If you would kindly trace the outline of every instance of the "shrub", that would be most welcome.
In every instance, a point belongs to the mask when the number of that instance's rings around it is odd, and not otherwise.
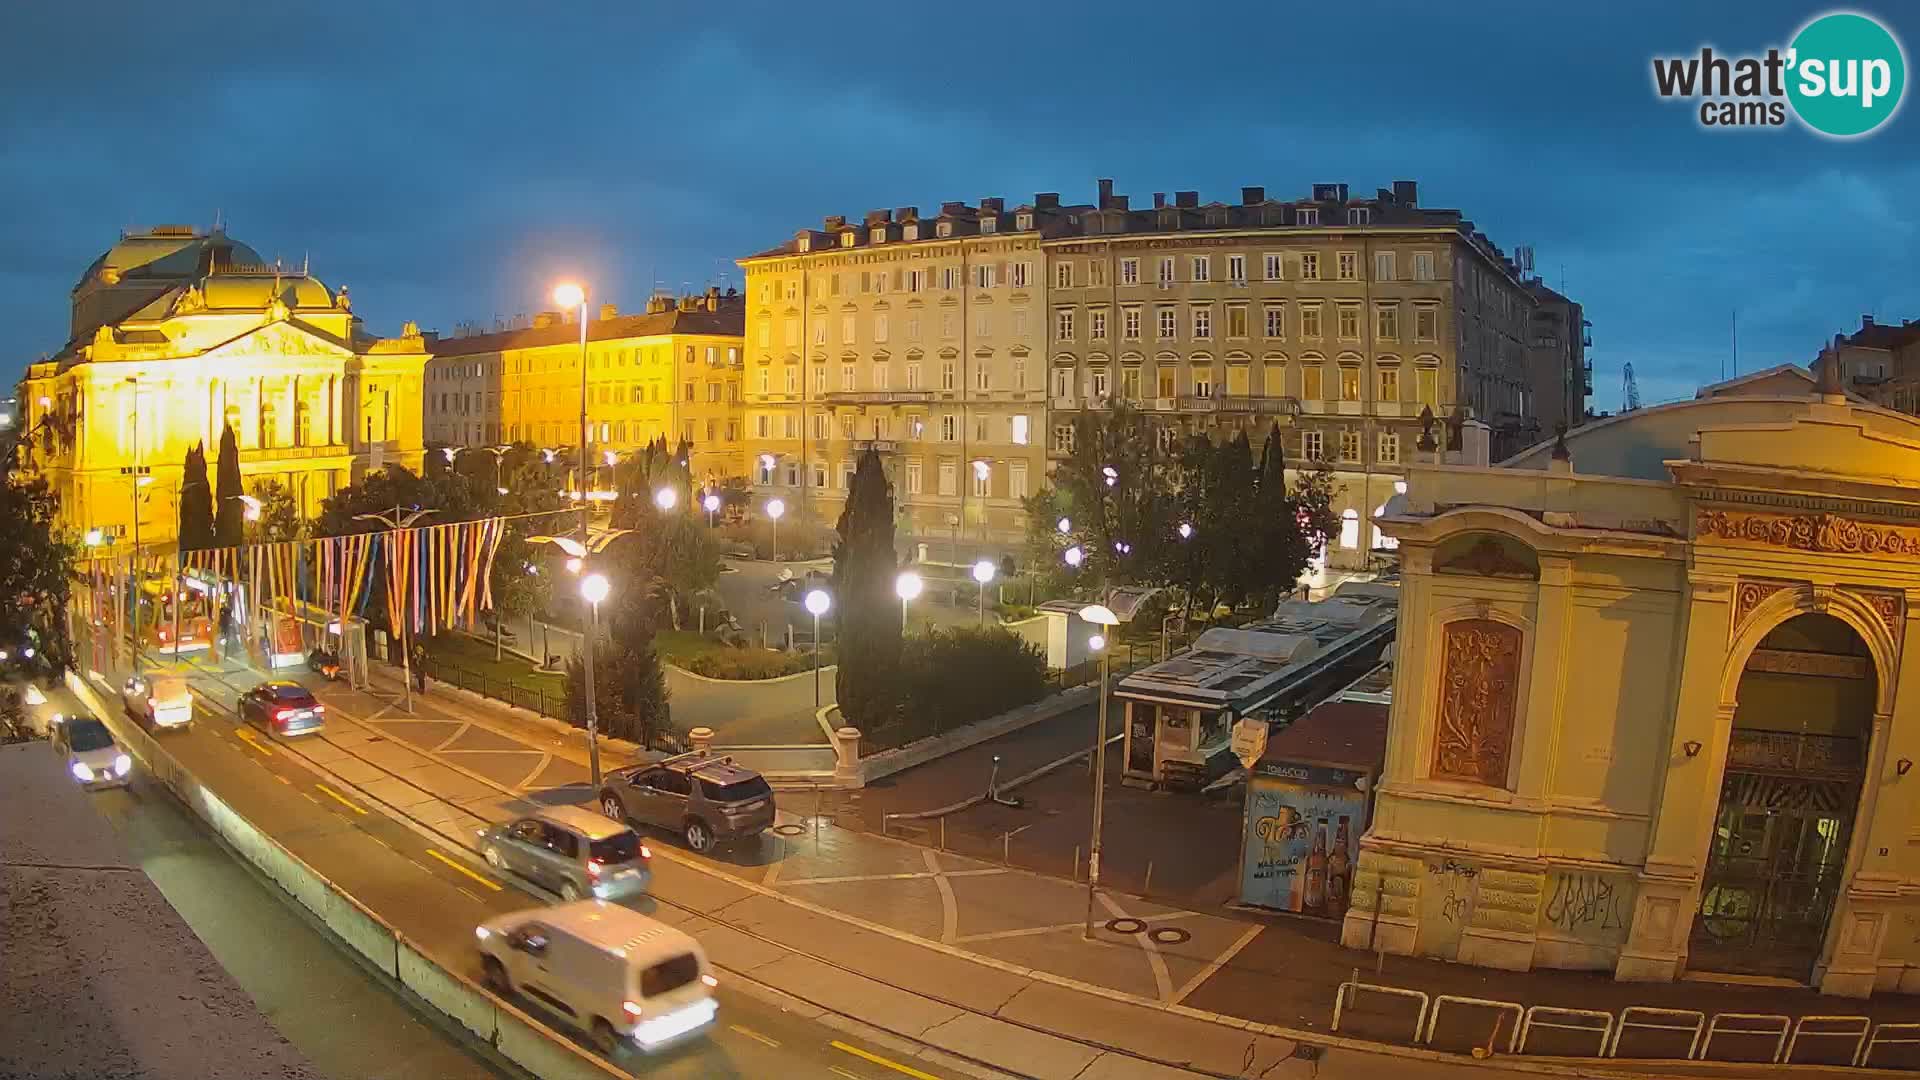
[[[713,679],[746,681],[776,678],[810,670],[812,665],[811,651],[797,650],[792,652],[755,648],[731,648],[719,647],[686,654],[673,661],[692,673]],[[822,667],[834,664],[833,649],[823,648],[819,661]]]
[[[1045,652],[1011,631],[996,627],[935,630],[925,636],[906,639],[901,666],[904,705],[899,724],[902,736],[885,740],[891,746],[995,716],[1037,700],[1047,693]]]

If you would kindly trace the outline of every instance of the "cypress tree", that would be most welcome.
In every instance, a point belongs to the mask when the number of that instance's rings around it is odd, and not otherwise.
[[[215,523],[203,444],[197,443],[187,451],[180,491],[178,542],[182,550],[199,550],[215,546]]]
[[[898,673],[903,642],[899,603],[894,587],[897,562],[894,529],[894,499],[878,453],[869,447],[859,458],[843,513],[838,520],[832,583],[837,634],[836,694],[845,723],[866,732],[893,720],[899,705]]]
[[[210,546],[235,547],[244,543],[244,505],[240,498],[244,491],[236,436],[230,424],[223,429],[217,460],[217,472]]]

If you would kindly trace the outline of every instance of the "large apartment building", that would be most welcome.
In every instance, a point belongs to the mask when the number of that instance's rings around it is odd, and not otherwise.
[[[1825,364],[1837,364],[1838,383],[1849,392],[1875,404],[1911,415],[1920,415],[1920,322],[1909,319],[1897,324],[1878,322],[1871,314],[1861,316],[1861,329],[1850,335],[1835,335],[1830,345],[1810,365],[1817,381],[1823,378]]]
[[[659,437],[692,443],[691,471],[696,483],[713,484],[745,473],[742,445],[743,298],[711,289],[696,297],[654,297],[643,314],[622,316],[613,305],[603,305],[587,326],[587,415],[593,452],[628,453]],[[555,311],[534,316],[530,327],[439,338],[430,343],[424,390],[426,437],[429,443],[458,447],[525,441],[544,447],[576,447],[580,437],[580,328],[573,313]]]
[[[1562,424],[1571,429],[1586,421],[1587,399],[1592,395],[1592,367],[1585,351],[1591,347],[1590,321],[1585,319],[1582,305],[1536,279],[1527,283],[1534,303],[1526,347],[1529,383],[1537,392],[1534,404],[1541,432],[1551,434]]]
[[[1063,215],[1057,205],[1006,208],[1002,199],[983,199],[978,207],[955,202],[924,218],[916,207],[872,211],[858,222],[835,216],[770,251],[741,260],[747,280],[746,442],[755,490],[816,522],[832,525],[841,509],[859,453],[869,445],[881,451],[893,484],[902,538],[921,542],[932,560],[959,562],[1016,550],[1025,534],[1021,500],[1044,481],[1046,278],[1039,222]]]

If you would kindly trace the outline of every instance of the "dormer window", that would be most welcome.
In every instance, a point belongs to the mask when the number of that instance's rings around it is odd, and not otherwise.
[[[936,226],[936,235],[940,238],[948,238],[952,236],[952,223],[949,221],[939,221]]]
[[[908,224],[903,227],[903,239],[907,241],[915,241],[919,239],[919,228],[918,224]]]
[[[990,234],[995,232],[997,228],[997,217],[993,215],[983,215],[980,219],[980,230],[982,234]]]
[[[849,229],[841,233],[841,246],[847,248],[854,247],[857,239],[855,232]]]
[[[810,251],[811,247],[811,235],[802,234],[797,239],[797,251],[804,252]]]
[[[1371,213],[1370,208],[1364,207],[1350,207],[1348,211],[1348,225],[1370,225]]]
[[[1022,213],[1017,215],[1016,222],[1017,229],[1024,231],[1034,229],[1034,216],[1030,213]]]
[[[887,233],[885,228],[880,226],[873,226],[869,232],[869,242],[873,245],[879,245],[887,242]]]
[[[1318,207],[1302,207],[1296,209],[1296,224],[1304,226],[1316,226],[1320,224]]]

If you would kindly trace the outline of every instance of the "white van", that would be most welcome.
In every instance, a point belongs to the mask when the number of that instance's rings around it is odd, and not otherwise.
[[[499,994],[520,993],[591,1035],[597,1047],[610,1054],[629,1042],[649,1052],[694,1034],[712,1023],[718,1009],[712,993],[717,984],[703,949],[689,934],[627,908],[597,898],[513,913],[488,921],[476,929],[486,982]]]

